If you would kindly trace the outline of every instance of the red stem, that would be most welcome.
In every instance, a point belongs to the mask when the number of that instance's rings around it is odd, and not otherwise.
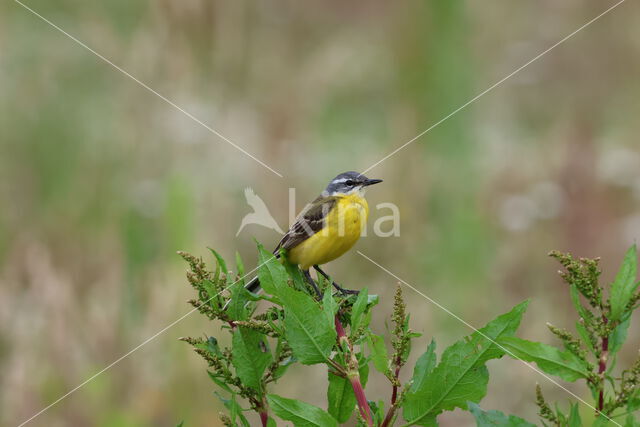
[[[354,376],[350,376],[349,379],[355,394],[360,413],[363,418],[368,426],[373,426],[372,418],[369,406],[365,395],[364,390],[360,381],[359,375]]]
[[[608,355],[609,336],[604,336],[606,337],[602,337],[601,349],[601,353],[599,363],[599,367],[598,372],[601,378],[600,388],[598,402],[598,411],[601,412],[604,408],[604,389],[605,385],[604,380]],[[605,326],[609,320],[603,316],[603,319]]]
[[[338,338],[339,343],[342,339],[347,339],[346,333],[344,328],[339,319],[338,315],[336,314],[334,318],[334,321],[338,337]]]
[[[259,412],[259,413],[261,421],[263,427],[266,427],[268,422],[268,415],[266,411]]]
[[[354,354],[352,345],[348,339],[344,328],[337,314],[335,315],[334,321],[338,337],[338,342],[340,346],[344,341],[348,345],[350,352],[350,360],[347,361],[347,376],[352,386],[357,402],[360,414],[368,426],[373,427],[373,421],[370,408],[360,381],[357,359]]]
[[[396,368],[394,374],[396,380],[393,386],[392,390],[391,403],[389,410],[386,415],[380,427],[388,427],[392,421],[395,414],[397,397],[398,392],[398,388],[397,384],[399,380],[399,375],[401,367],[399,357],[399,355],[396,361]]]

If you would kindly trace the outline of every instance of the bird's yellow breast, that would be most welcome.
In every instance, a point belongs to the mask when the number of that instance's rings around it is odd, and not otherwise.
[[[367,201],[360,195],[356,193],[337,197],[338,200],[325,219],[324,228],[295,247],[289,250],[289,261],[299,265],[304,270],[314,265],[320,265],[331,261],[339,257],[351,248],[360,237],[362,229],[367,220],[369,211]]]

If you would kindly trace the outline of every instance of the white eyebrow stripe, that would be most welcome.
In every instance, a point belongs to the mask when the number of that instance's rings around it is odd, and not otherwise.
[[[347,181],[351,179],[348,178],[342,178],[338,179],[335,179],[331,182],[335,184],[339,183],[342,183]]]

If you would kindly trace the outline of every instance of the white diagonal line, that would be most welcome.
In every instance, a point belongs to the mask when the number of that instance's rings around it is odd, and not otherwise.
[[[284,176],[235,143],[231,140],[202,121],[189,112],[184,109],[168,98],[158,92],[125,70],[72,35],[19,0],[13,0],[18,4],[69,38],[73,41],[93,54],[103,61],[110,65],[118,71],[131,79],[150,92],[154,94],[173,107],[212,133],[252,159],[278,176],[282,178]]]
[[[503,83],[507,80],[563,43],[620,5],[627,0],[621,0],[616,3],[572,32],[515,70],[496,82],[480,93],[423,131],[413,138],[394,150],[390,153],[363,171],[363,175],[378,165],[394,155],[444,122],[477,100]]]
[[[622,427],[622,425],[613,420],[576,394],[559,383],[551,377],[531,364],[523,360],[516,356],[510,351],[501,345],[445,307],[399,277],[386,268],[358,250],[357,253],[370,262],[375,265],[394,278],[439,308],[459,321],[497,346],[515,359],[520,361],[525,365],[545,378],[569,394],[576,399],[618,426]]]
[[[151,336],[135,347],[112,362],[75,387],[18,425],[18,427],[22,427],[81,388],[111,368],[166,331],[193,313],[199,309],[195,307]],[[239,282],[257,270],[265,264],[275,258],[275,256],[273,256],[262,263],[233,283],[229,285],[213,296],[203,302],[204,305],[235,284]]]

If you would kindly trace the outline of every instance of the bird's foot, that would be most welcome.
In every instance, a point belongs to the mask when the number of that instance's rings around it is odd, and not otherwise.
[[[348,289],[342,287],[336,283],[334,282],[332,282],[332,284],[340,294],[345,295],[358,295],[360,291],[356,290]]]

